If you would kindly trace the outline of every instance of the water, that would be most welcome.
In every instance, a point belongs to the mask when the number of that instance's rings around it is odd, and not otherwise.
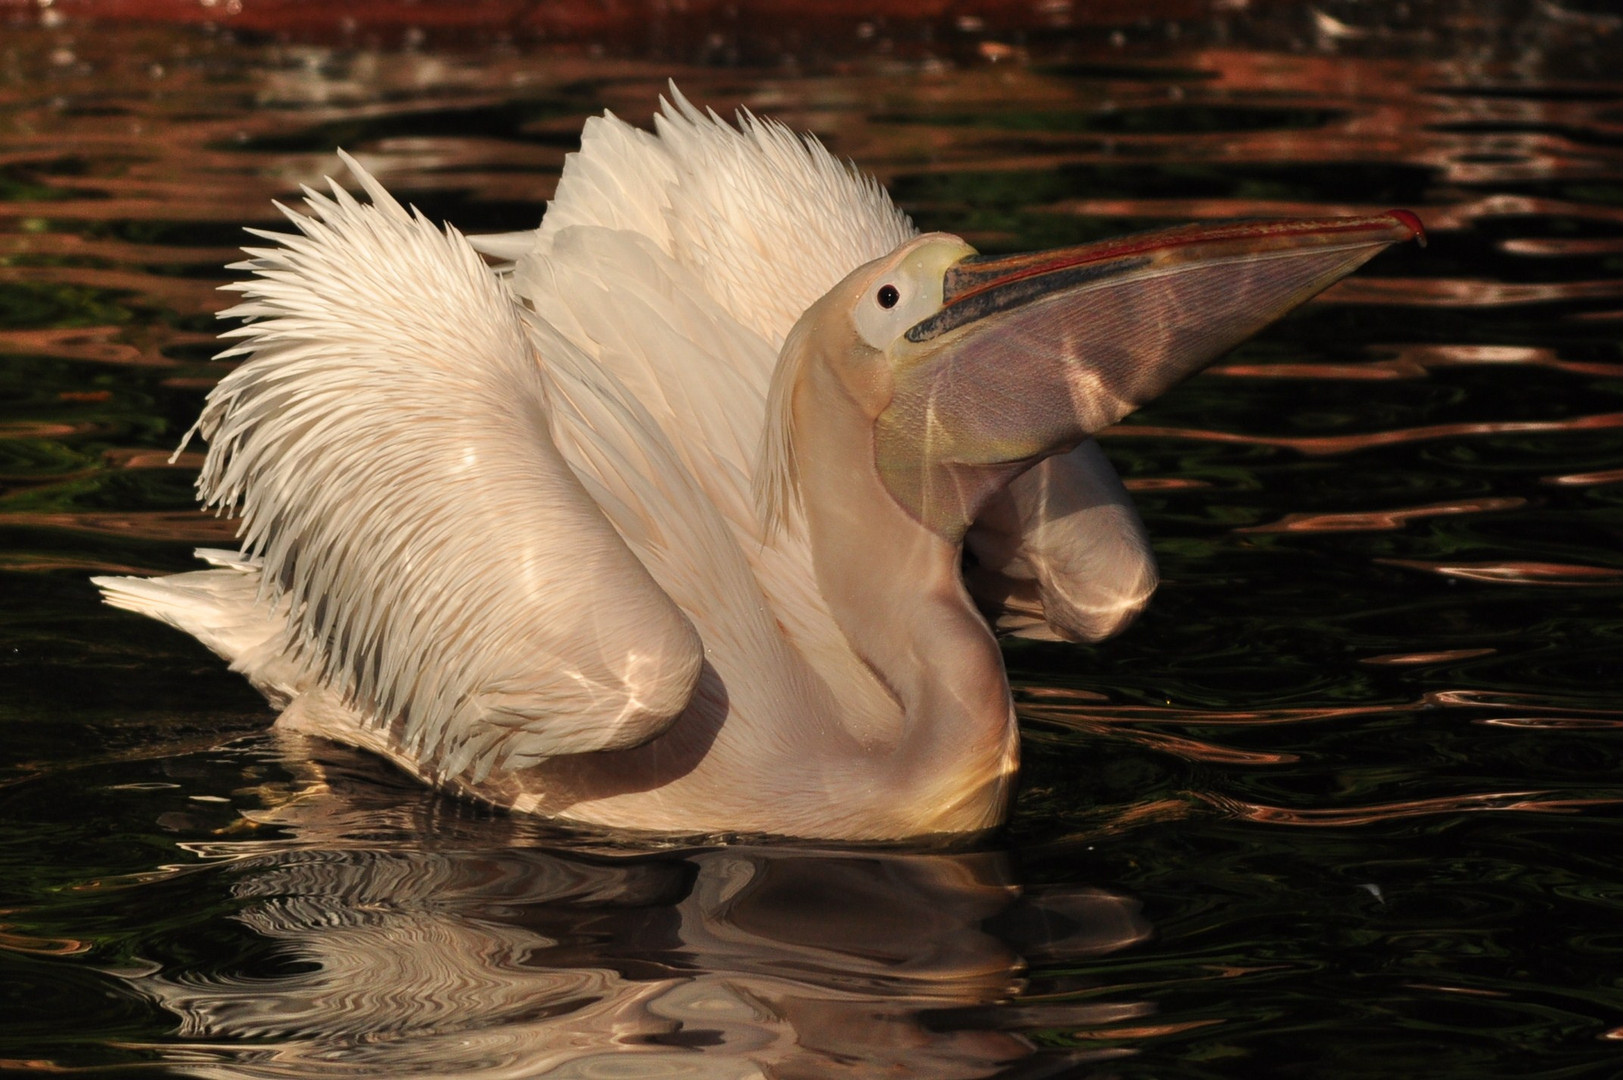
[[[1411,4],[1377,23],[1370,5],[1141,5],[1169,17],[1042,30],[1000,22],[680,15],[543,30],[362,25],[333,33],[84,24],[47,6],[0,15],[0,613],[0,1070],[213,1076],[1319,1076],[1602,1077],[1623,1071],[1620,632],[1623,628],[1623,23],[1600,4]],[[196,454],[165,460],[215,378],[212,313],[242,224],[275,227],[271,202],[336,169],[335,144],[363,153],[400,196],[472,232],[533,224],[585,116],[605,108],[644,123],[667,74],[698,102],[780,116],[881,176],[922,227],[959,231],[987,251],[1046,246],[1190,218],[1416,209],[1432,244],[1395,251],[1114,431],[1104,444],[1137,495],[1167,581],[1127,635],[1094,648],[1024,644],[1006,650],[1025,726],[1027,768],[1013,821],[1001,835],[962,851],[739,845],[649,850],[479,811],[422,791],[364,756],[271,733],[258,697],[189,639],[98,605],[90,572],[179,570],[231,528],[191,511]]]

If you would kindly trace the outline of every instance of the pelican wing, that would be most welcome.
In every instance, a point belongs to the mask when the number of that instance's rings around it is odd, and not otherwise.
[[[613,522],[660,583],[704,629],[708,657],[732,674],[733,691],[774,702],[764,715],[783,716],[804,709],[809,692],[799,681],[797,653],[836,688],[849,717],[885,714],[894,701],[851,650],[816,586],[805,537],[766,538],[757,512],[751,482],[765,415],[765,391],[755,372],[770,368],[777,350],[750,327],[739,322],[707,291],[698,275],[663,252],[649,237],[630,230],[578,225],[556,231],[547,250],[523,260],[512,277],[533,305],[540,325],[568,340],[545,345],[555,397],[554,428],[559,447],[590,489],[594,483],[636,483],[597,498]],[[618,422],[591,412],[621,400],[640,418],[637,460],[606,468]],[[652,523],[668,535],[655,544],[638,543]],[[589,381],[595,390],[565,393],[572,365],[576,386]],[[794,650],[780,653],[785,634]],[[636,508],[629,520],[621,506]]]
[[[802,312],[846,274],[917,234],[879,186],[829,154],[817,141],[743,112],[736,127],[693,106],[673,84],[649,134],[607,114],[586,121],[579,151],[569,155],[543,224],[538,230],[471,238],[478,250],[515,262],[511,285],[554,326],[635,389],[713,500],[744,535],[757,527],[740,523],[736,478],[754,471],[761,412],[777,350]],[[967,539],[981,563],[970,581],[977,599],[1002,632],[1049,639],[1098,640],[1125,628],[1153,592],[1157,574],[1142,525],[1108,462],[1091,442],[1062,459],[1051,459],[1017,480],[985,513]],[[822,601],[757,559],[757,572],[787,626],[823,612]],[[732,319],[729,323],[638,310],[629,286],[642,277],[658,283],[636,291],[665,305],[684,303],[685,290],[695,286]],[[697,331],[669,337],[660,349],[613,344],[666,323]],[[793,634],[804,651],[833,631],[827,618]],[[601,305],[585,294],[612,281],[615,302]],[[765,349],[736,344],[744,327],[761,336]],[[700,357],[683,341],[730,345]],[[697,450],[712,456],[708,463],[692,458]]]
[[[472,779],[547,756],[635,746],[663,730],[686,706],[698,678],[703,648],[692,625],[623,542],[554,445],[542,358],[507,292],[460,235],[407,212],[346,155],[373,203],[366,207],[334,185],[332,198],[306,190],[314,218],[286,211],[302,235],[260,234],[279,246],[249,250],[252,279],[229,286],[247,298],[227,313],[250,320],[230,333],[247,359],[212,392],[197,428],[212,444],[198,487],[206,502],[243,517],[244,552],[263,559],[260,603],[287,606],[286,648],[318,681],[341,692],[369,724],[392,732],[434,777]]]

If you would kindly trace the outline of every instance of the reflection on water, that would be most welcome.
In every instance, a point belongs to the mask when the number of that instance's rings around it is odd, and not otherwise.
[[[1468,423],[1426,425],[1408,428],[1393,428],[1357,435],[1305,437],[1285,437],[1157,426],[1142,423],[1125,425],[1099,433],[1103,438],[1171,438],[1229,443],[1247,443],[1290,449],[1306,455],[1325,455],[1353,453],[1384,446],[1465,436],[1508,434],[1539,434],[1623,427],[1623,413],[1608,413],[1551,421],[1480,421]]]
[[[1113,1024],[1153,1010],[1133,1000],[1027,1006],[1023,1012],[986,1010],[1019,990],[1026,952],[1050,962],[1082,963],[1144,940],[1149,930],[1133,901],[1078,884],[1021,893],[1001,852],[935,854],[740,846],[653,854],[573,853],[522,846],[499,821],[437,831],[428,845],[416,829],[393,832],[381,823],[403,808],[380,802],[378,789],[315,782],[252,821],[278,839],[190,843],[192,854],[224,863],[236,921],[274,945],[249,968],[159,970],[133,978],[132,986],[180,1017],[177,1039],[162,1044],[164,1057],[199,1075],[237,1077],[383,1075],[618,1077],[978,1077],[991,1075],[1034,1052],[1021,1027]],[[299,760],[316,749],[289,739]]]
[[[1525,585],[1580,586],[1623,581],[1623,568],[1524,561],[1500,562],[1450,563],[1422,560],[1383,559],[1382,563],[1480,582]]]
[[[1316,532],[1383,531],[1401,529],[1409,522],[1441,515],[1477,513],[1488,511],[1519,509],[1527,504],[1523,498],[1486,497],[1397,509],[1374,511],[1310,514],[1291,513],[1275,523],[1239,528],[1236,532]]]
[[[1623,630],[1623,20],[1597,2],[1319,3],[958,4],[942,17],[898,14],[899,5],[744,4],[367,4],[299,6],[304,23],[267,30],[285,5],[246,0],[157,13],[211,24],[83,23],[83,8],[63,1],[0,7],[0,903],[0,1070],[176,1071],[217,1076],[421,1075],[1120,1076],[1607,1076],[1616,1071],[1623,883],[1616,856],[1623,761],[1617,693]],[[1393,251],[1104,439],[1153,536],[1165,583],[1136,627],[1102,647],[1020,644],[1007,649],[1026,735],[1017,813],[997,849],[971,852],[729,848],[634,852],[522,819],[492,818],[396,782],[381,767],[279,743],[259,698],[184,638],[98,606],[86,575],[189,569],[193,545],[228,543],[235,526],[192,510],[196,455],[168,456],[225,367],[208,359],[241,226],[281,227],[272,203],[335,171],[341,144],[423,212],[477,233],[535,223],[585,116],[608,108],[640,124],[672,74],[701,105],[744,106],[810,130],[888,184],[922,228],[957,231],[988,252],[1057,245],[1190,219],[1418,211],[1432,243]]]

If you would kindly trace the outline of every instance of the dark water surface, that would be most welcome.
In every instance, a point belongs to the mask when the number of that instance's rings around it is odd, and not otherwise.
[[[598,42],[448,41],[413,33],[299,43],[198,28],[91,27],[49,7],[0,7],[0,1001],[0,1071],[237,1076],[879,1077],[1086,1076],[1601,1077],[1623,1075],[1623,83],[1623,21],[1602,4],[1407,4],[1396,23],[1368,22],[1378,5],[1175,5],[1185,18],[1010,34],[974,20],[821,24],[817,32],[638,26]],[[1137,494],[1167,581],[1127,635],[1094,648],[1021,644],[1006,651],[1025,723],[1027,769],[1013,822],[1001,836],[963,852],[729,845],[640,852],[424,793],[366,757],[273,734],[260,699],[189,638],[98,604],[89,573],[190,569],[193,545],[228,541],[232,528],[191,509],[196,453],[165,460],[224,367],[208,359],[240,225],[275,226],[271,202],[338,170],[334,145],[357,152],[399,196],[472,232],[533,225],[586,116],[605,108],[644,123],[668,74],[698,103],[782,117],[878,174],[922,227],[959,231],[987,251],[1049,246],[1184,219],[1416,209],[1432,244],[1396,251],[1115,430],[1103,444]]]

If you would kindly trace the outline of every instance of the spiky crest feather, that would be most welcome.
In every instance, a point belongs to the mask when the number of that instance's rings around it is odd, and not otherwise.
[[[655,118],[656,135],[631,127],[609,113],[586,122],[581,150],[568,156],[563,177],[525,258],[523,233],[473,239],[481,251],[518,259],[513,285],[521,296],[556,296],[555,279],[538,280],[561,238],[574,228],[591,227],[640,234],[689,272],[734,321],[757,332],[773,349],[734,369],[766,404],[760,436],[745,459],[732,463],[752,478],[754,512],[765,540],[785,525],[793,534],[797,489],[793,452],[791,374],[774,372],[792,327],[815,300],[856,268],[887,253],[917,233],[875,180],[831,155],[817,139],[740,109],[736,125],[694,106],[672,82]],[[798,254],[792,261],[781,257],[787,244]],[[759,415],[758,407],[735,415]]]
[[[285,210],[300,234],[259,233],[280,246],[249,249],[251,279],[228,286],[246,299],[224,314],[250,320],[225,336],[242,342],[224,354],[249,357],[213,390],[195,429],[211,442],[198,490],[206,504],[241,516],[244,551],[261,559],[260,603],[287,606],[284,647],[315,679],[342,692],[371,726],[394,729],[407,750],[445,776],[480,778],[507,760],[640,744],[681,712],[697,677],[702,648],[691,625],[626,548],[551,442],[545,382],[515,304],[462,237],[402,208],[360,165],[344,156],[373,202],[362,206],[334,183],[332,197],[306,190],[311,217]],[[622,603],[612,611],[594,610],[589,580],[598,573],[621,581]],[[576,644],[588,624],[595,649],[583,655]]]

